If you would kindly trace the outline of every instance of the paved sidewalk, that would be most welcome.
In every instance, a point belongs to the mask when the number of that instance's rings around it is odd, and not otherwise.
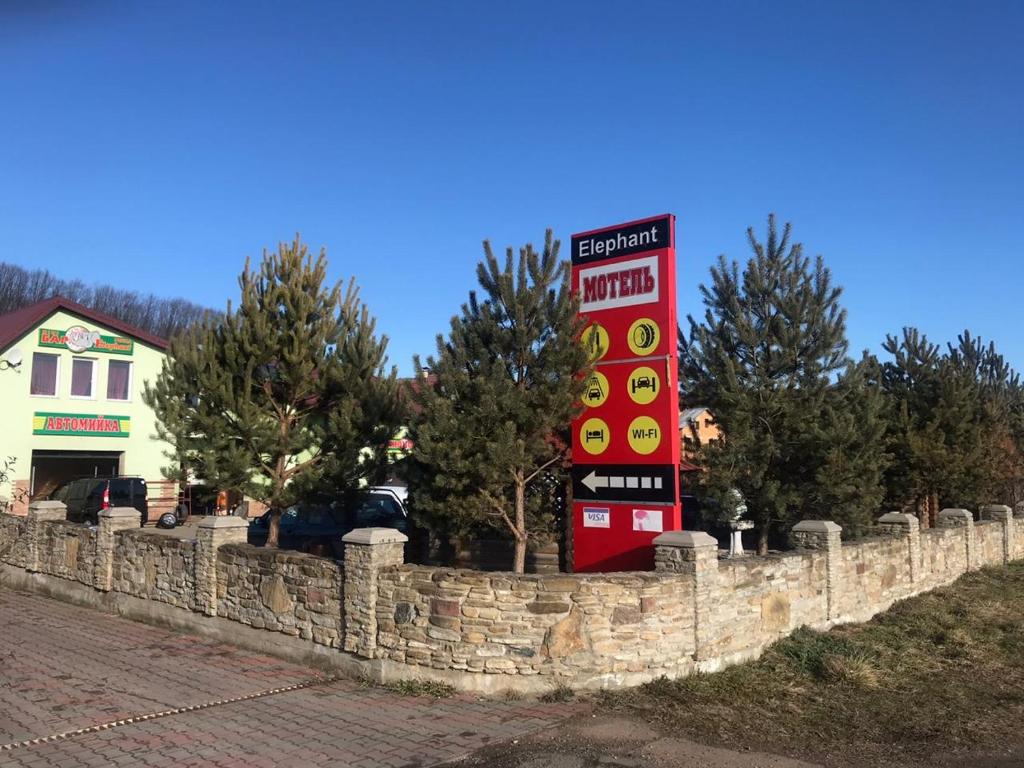
[[[334,765],[367,768],[374,766],[427,766],[455,759],[488,745],[519,738],[554,725],[578,709],[568,704],[482,700],[464,694],[445,699],[401,696],[346,680],[328,680],[314,670],[191,636],[140,624],[39,596],[0,590],[0,746],[170,710],[208,705],[202,708],[0,751],[0,765],[73,768],[77,766],[285,766]],[[229,703],[218,702],[301,684],[305,687]]]

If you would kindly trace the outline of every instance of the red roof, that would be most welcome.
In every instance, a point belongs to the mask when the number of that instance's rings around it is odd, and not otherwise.
[[[56,312],[62,310],[107,327],[161,350],[166,350],[168,342],[164,339],[132,326],[106,314],[99,312],[60,296],[55,296],[0,316],[0,350],[4,349]]]

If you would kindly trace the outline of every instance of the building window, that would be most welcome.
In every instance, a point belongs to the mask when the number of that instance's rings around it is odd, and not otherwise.
[[[84,358],[75,358],[72,362],[71,385],[71,397],[90,399],[94,398],[96,366],[94,359]]]
[[[107,399],[126,401],[130,399],[131,375],[131,362],[117,361],[113,360],[109,362],[108,370],[107,389]]]
[[[33,361],[30,386],[30,395],[56,397],[58,386],[59,358],[56,354],[33,353]]]

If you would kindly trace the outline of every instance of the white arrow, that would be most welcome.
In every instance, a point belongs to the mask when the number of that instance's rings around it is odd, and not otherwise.
[[[593,493],[599,488],[608,487],[610,478],[597,476],[596,470],[592,470],[587,476],[582,479],[582,484],[588,488]]]
[[[581,480],[582,484],[594,493],[600,488],[638,488],[651,489],[653,480],[653,488],[661,490],[662,486],[662,477],[612,476],[598,476],[596,470],[592,470],[588,475]]]

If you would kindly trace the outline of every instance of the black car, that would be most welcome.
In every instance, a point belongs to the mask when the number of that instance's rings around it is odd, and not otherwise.
[[[408,534],[410,526],[405,507],[397,495],[386,489],[370,489],[359,494],[353,504],[347,507],[341,503],[301,504],[289,507],[282,512],[279,530],[279,547],[324,556],[343,557],[342,536],[357,528],[376,527],[394,528]],[[248,534],[248,543],[259,546],[265,544],[269,528],[270,512],[250,522]]]
[[[146,481],[139,477],[94,478],[73,479],[60,486],[49,495],[49,499],[60,501],[65,504],[67,511],[66,519],[72,522],[97,524],[100,510],[113,507],[132,507],[139,511],[141,516],[141,524],[145,525],[148,519],[148,495]]]

